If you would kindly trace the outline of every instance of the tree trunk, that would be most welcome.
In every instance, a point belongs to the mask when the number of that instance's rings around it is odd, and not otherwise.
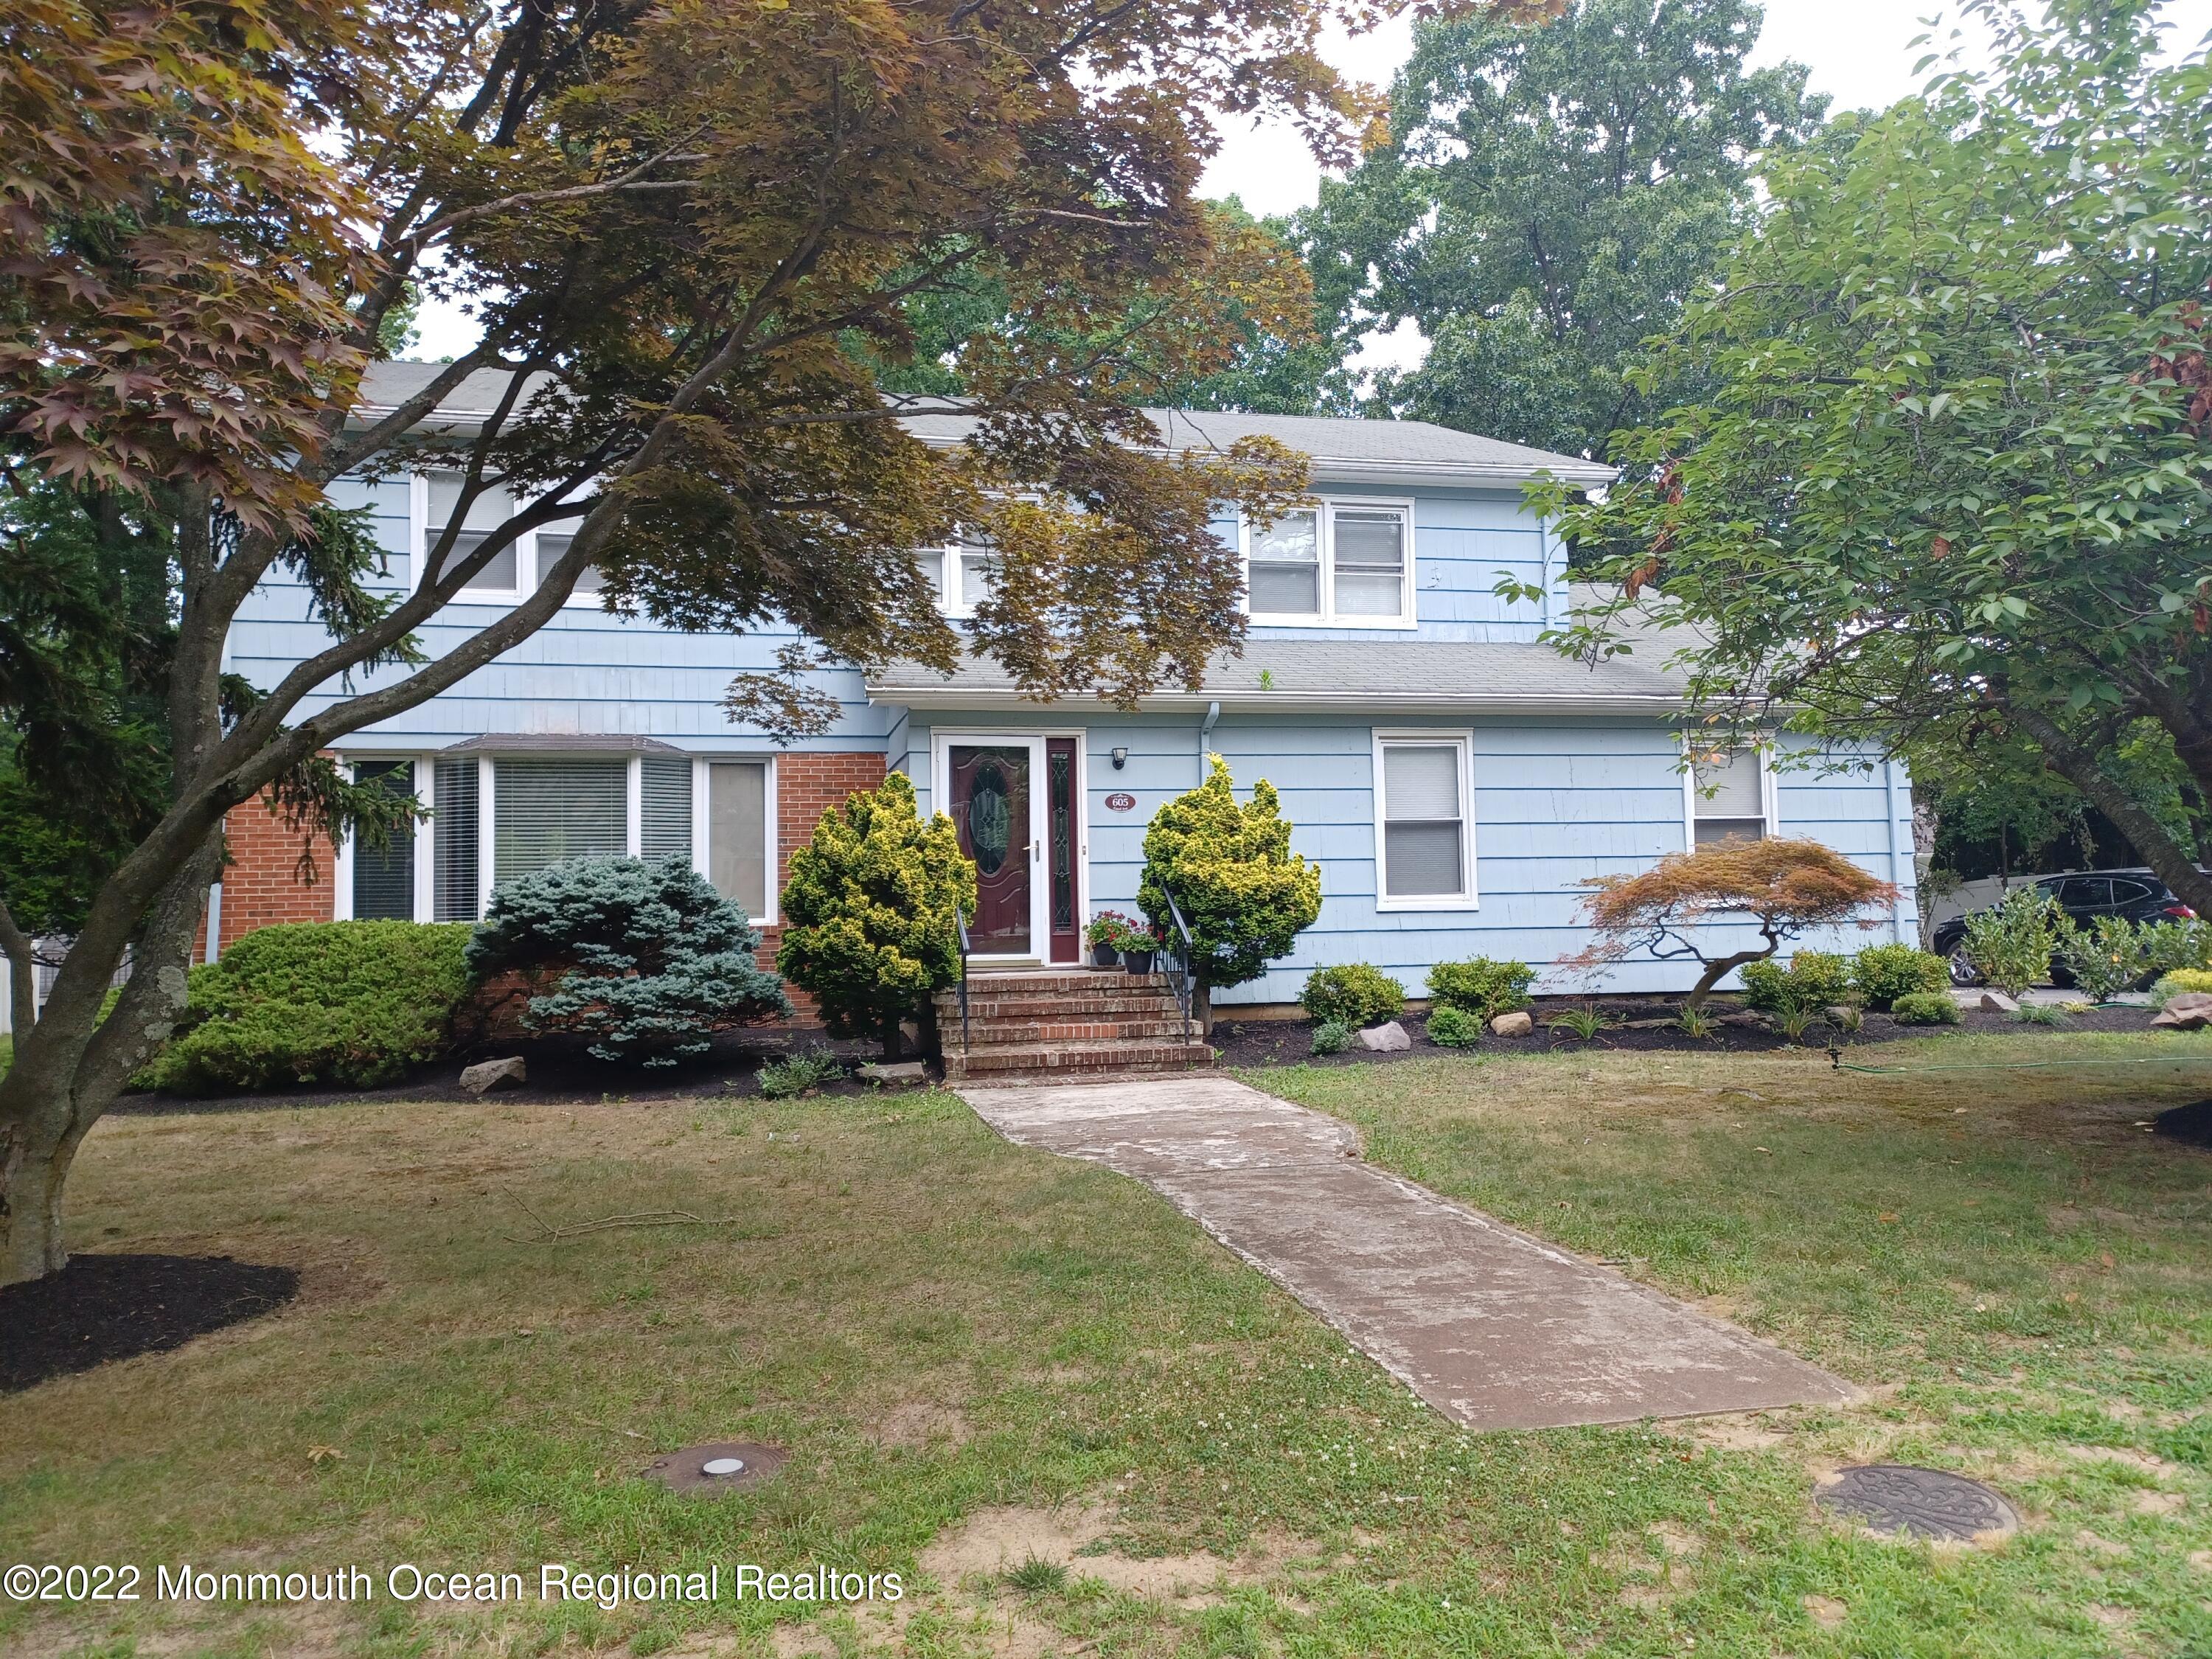
[[[1914,799],[1911,828],[1913,837],[1916,901],[1919,919],[1920,945],[1924,950],[1931,948],[1934,929],[1929,897],[1933,880],[1935,849],[1940,830],[1940,815],[1922,799]]]
[[[106,1021],[98,1019],[100,999],[54,999],[34,1030],[19,1036],[14,1063],[0,1085],[0,1285],[38,1279],[66,1265],[63,1204],[64,1185],[79,1145],[145,1059],[169,1036],[185,999],[185,965],[205,902],[207,886],[221,860],[221,836],[214,834],[163,886],[135,944],[133,972]],[[115,963],[76,959],[74,952],[64,972],[112,974]]]
[[[2095,753],[2077,743],[2040,710],[2005,702],[2005,712],[2042,750],[2047,765],[2086,795],[2129,841],[2137,853],[2176,896],[2202,916],[2212,917],[2212,877],[2202,872],[2154,815],[2103,769]]]
[[[1764,960],[1774,955],[1778,947],[1771,943],[1765,950],[1741,951],[1723,958],[1708,961],[1705,972],[1686,1000],[1685,1009],[1694,1009],[1701,1007],[1718,981],[1730,971],[1754,962]]]

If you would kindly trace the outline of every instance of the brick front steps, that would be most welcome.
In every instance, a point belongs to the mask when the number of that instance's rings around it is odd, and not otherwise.
[[[1194,1020],[1187,1043],[1173,981],[1166,975],[1135,975],[1118,970],[1057,969],[970,975],[968,1044],[963,1050],[957,991],[938,992],[936,1004],[948,1083],[1062,1081],[1211,1068],[1213,1051],[1199,1037]]]

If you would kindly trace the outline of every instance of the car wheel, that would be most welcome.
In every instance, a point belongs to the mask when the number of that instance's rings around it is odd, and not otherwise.
[[[1948,959],[1950,980],[1954,986],[1960,988],[1972,988],[1982,984],[1982,977],[1967,959],[1962,947],[1954,951]]]

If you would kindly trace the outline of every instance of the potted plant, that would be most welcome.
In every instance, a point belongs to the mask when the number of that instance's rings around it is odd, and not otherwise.
[[[1120,945],[1124,966],[1131,974],[1149,975],[1154,971],[1157,954],[1161,944],[1160,935],[1151,927],[1133,927]]]
[[[1133,932],[1131,921],[1115,911],[1101,911],[1086,927],[1086,938],[1091,948],[1093,965],[1101,968],[1112,968],[1118,965],[1123,942]]]

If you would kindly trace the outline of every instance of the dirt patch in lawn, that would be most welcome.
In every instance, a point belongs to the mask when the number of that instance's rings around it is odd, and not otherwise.
[[[0,1348],[0,1392],[13,1392],[114,1360],[177,1348],[198,1336],[266,1314],[298,1295],[301,1274],[292,1267],[240,1262],[231,1258],[133,1254],[79,1254],[60,1273],[0,1289],[0,1330],[8,1334]]]
[[[1533,1010],[1537,1029],[1527,1038],[1498,1038],[1485,1031],[1474,1045],[1453,1051],[1430,1042],[1425,1017],[1408,1014],[1400,1021],[1415,1042],[1411,1050],[1374,1054],[1358,1046],[1338,1056],[1315,1056],[1311,1051],[1314,1024],[1310,1021],[1218,1021],[1212,1039],[1228,1066],[1250,1066],[1302,1063],[1327,1066],[1393,1062],[1453,1053],[1493,1057],[1565,1051],[1668,1052],[1702,1054],[1771,1053],[1796,1047],[1820,1049],[1835,1041],[1845,1048],[1955,1033],[2044,1037],[2069,1032],[2123,1032],[2148,1030],[2152,1014],[2148,1006],[2120,1006],[2064,1015],[2062,1025],[2038,1025],[2003,1013],[1963,1010],[1959,1026],[1903,1025],[1882,1013],[1866,1013],[1858,1033],[1843,1034],[1816,1022],[1796,1043],[1762,1017],[1721,1002],[1708,1006],[1717,1020],[1711,1036],[1693,1039],[1680,1029],[1680,1001],[1603,1001],[1596,1006],[1609,1024],[1597,1036],[1585,1040],[1547,1024],[1563,1012],[1585,1006],[1578,1000],[1541,1000]],[[2212,1143],[2212,1103],[2205,1103],[2201,1131]]]

